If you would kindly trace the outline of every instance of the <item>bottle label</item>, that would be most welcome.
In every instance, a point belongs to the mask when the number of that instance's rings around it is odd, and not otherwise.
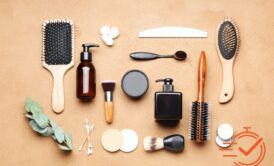
[[[89,74],[90,68],[88,67],[84,67],[82,68],[83,70],[83,93],[88,93],[89,91]]]

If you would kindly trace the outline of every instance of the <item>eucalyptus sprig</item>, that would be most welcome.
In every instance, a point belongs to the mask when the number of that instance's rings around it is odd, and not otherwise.
[[[50,136],[56,141],[59,148],[66,151],[70,151],[73,149],[72,140],[72,136],[68,133],[67,133],[52,120],[47,117],[43,112],[43,110],[41,106],[35,101],[30,98],[26,98],[25,104],[25,108],[26,110],[25,115],[28,119],[29,120],[29,124],[33,130],[42,135],[43,136]]]

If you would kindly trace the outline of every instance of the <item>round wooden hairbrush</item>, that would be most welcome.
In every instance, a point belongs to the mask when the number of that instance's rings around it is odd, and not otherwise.
[[[238,52],[240,41],[239,32],[237,27],[234,21],[230,18],[226,18],[226,19],[222,21],[219,25],[217,29],[217,37],[216,46],[217,50],[222,66],[222,71],[223,75],[222,86],[219,98],[219,102],[221,103],[225,103],[231,100],[233,96],[234,91],[233,70],[233,64],[236,56]]]

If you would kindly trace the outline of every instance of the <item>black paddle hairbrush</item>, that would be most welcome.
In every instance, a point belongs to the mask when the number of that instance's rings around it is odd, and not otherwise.
[[[197,99],[196,101],[192,103],[192,108],[190,116],[189,137],[190,139],[195,141],[199,143],[203,143],[204,141],[208,140],[209,136],[209,118],[210,118],[209,114],[208,105],[204,100],[204,92],[206,73],[206,57],[204,51],[202,51],[200,57],[199,61],[198,76],[198,92]]]
[[[223,81],[220,95],[219,100],[220,103],[225,103],[229,101],[233,96],[234,91],[233,72],[233,65],[236,55],[237,55],[240,44],[240,40],[239,33],[238,29],[234,21],[230,18],[226,18],[226,19],[222,21],[219,25],[217,29],[217,39],[216,44],[217,50],[220,60],[222,64],[223,76]]]
[[[55,113],[61,113],[64,109],[64,100],[63,79],[64,75],[68,69],[70,69],[74,64],[74,58],[73,54],[74,50],[74,30],[72,21],[68,20],[48,20],[43,23],[43,43],[42,64],[45,68],[49,70],[53,76],[54,80],[54,83],[52,95],[52,106]]]

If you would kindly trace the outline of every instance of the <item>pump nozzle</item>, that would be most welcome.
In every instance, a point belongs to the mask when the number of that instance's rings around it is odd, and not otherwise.
[[[164,82],[166,84],[172,84],[173,80],[172,78],[167,78],[163,79],[157,79],[156,82]]]
[[[82,44],[83,50],[84,52],[88,52],[89,50],[89,48],[94,47],[99,47],[99,45],[94,43],[85,43],[87,44]]]
[[[89,52],[89,48],[94,47],[99,47],[99,45],[92,43],[85,43],[87,44],[82,44],[83,50],[83,52],[81,54],[81,62],[83,60],[87,60],[91,61],[92,59],[91,55],[92,56],[93,55]]]
[[[156,82],[164,82],[163,89],[163,91],[168,92],[174,91],[174,88],[172,84],[173,80],[172,78],[167,78],[163,79],[157,79]]]

